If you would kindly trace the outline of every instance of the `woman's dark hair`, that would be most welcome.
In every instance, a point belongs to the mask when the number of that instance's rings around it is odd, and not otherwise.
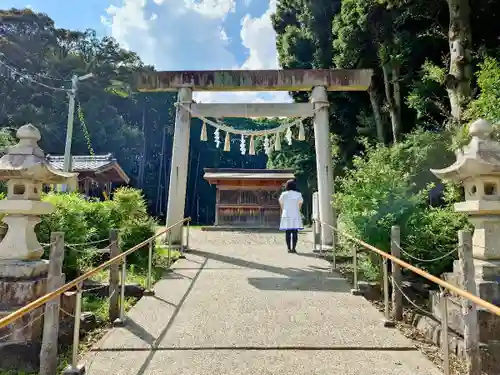
[[[288,180],[285,185],[285,190],[288,191],[297,191],[298,193],[298,190],[296,182],[294,179],[290,179],[292,180]]]

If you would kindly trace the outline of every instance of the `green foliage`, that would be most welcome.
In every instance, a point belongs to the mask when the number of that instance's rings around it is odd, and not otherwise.
[[[419,76],[414,82],[411,90],[406,99],[408,107],[416,111],[418,121],[424,120],[432,123],[437,126],[441,125],[440,123],[447,114],[447,108],[442,99],[446,97],[446,92],[444,86],[443,87],[446,73],[445,68],[438,66],[427,59],[422,66]]]
[[[477,81],[480,92],[479,96],[469,105],[468,117],[472,120],[479,118],[487,119],[495,124],[500,122],[500,61],[492,57],[486,57],[483,62],[479,64],[479,70],[477,73]]]
[[[457,231],[464,229],[474,230],[468,221],[466,215],[455,212],[452,205],[448,204],[443,207],[425,207],[415,211],[401,228],[402,244],[402,248],[416,258],[427,260],[431,259],[442,258],[433,262],[422,262],[403,256],[411,263],[425,269],[432,274],[438,276],[444,272],[451,270],[453,261],[457,256],[456,252],[447,257],[446,254],[452,253],[457,247]]]
[[[9,128],[4,128],[0,129],[0,150],[4,150],[9,146],[13,145],[16,143],[14,137],[13,137]]]
[[[148,215],[146,202],[140,190],[124,187],[116,190],[113,195],[114,208],[112,213],[115,223],[115,227],[120,229],[120,243],[123,250],[129,249],[134,246],[155,234],[156,221]],[[131,254],[127,261],[131,264],[136,264],[140,266],[146,266],[147,262],[148,252],[140,250]]]
[[[488,56],[478,65],[480,69],[476,72],[478,87],[480,91],[476,99],[472,100],[469,105],[465,115],[467,121],[472,122],[480,118],[491,121],[494,126],[492,137],[500,141],[500,61],[492,57]],[[463,127],[455,130],[452,147],[455,149],[462,147],[470,141],[470,137],[468,133],[468,127]]]
[[[89,242],[93,236],[94,228],[89,227],[87,222],[85,213],[90,204],[78,194],[63,194],[49,193],[43,197],[43,200],[55,206],[55,210],[51,213],[43,216],[42,220],[37,229],[39,241],[43,243],[50,243],[50,232],[65,232],[65,243],[77,244]],[[84,265],[90,261],[91,253],[92,249],[87,249],[84,247],[79,246],[77,247],[67,247],[64,259],[63,269],[69,279],[78,275],[78,271]],[[48,247],[45,251],[47,258],[50,250]]]
[[[368,145],[366,156],[356,156],[353,161],[353,168],[347,171],[344,177],[339,180],[339,190],[335,195],[336,206],[340,213],[340,220],[342,227],[355,237],[365,239],[371,244],[380,248],[387,249],[390,230],[391,225],[405,221],[423,201],[423,193],[414,194],[416,189],[414,184],[410,179],[410,174],[399,167],[392,148],[385,147],[375,148]]]
[[[153,67],[144,65],[136,53],[123,48],[112,37],[99,37],[94,30],[77,31],[57,28],[50,16],[27,9],[0,10],[0,18],[5,31],[0,39],[0,60],[47,86],[69,88],[72,74],[80,76],[93,72],[93,77],[79,82],[78,87],[72,150],[75,155],[98,155],[112,153],[131,180],[130,185],[140,188],[145,194],[149,210],[157,216],[163,216],[165,209],[175,114],[176,93],[135,93],[134,73],[154,71]],[[67,118],[67,97],[64,92],[51,90],[45,87],[4,72],[1,66],[0,77],[0,93],[3,99],[0,109],[0,126],[16,129],[29,122],[38,127],[41,133],[40,147],[47,153],[60,156],[64,153],[65,139],[60,130]],[[202,122],[193,118],[190,151],[186,214],[205,223],[213,222],[215,203],[215,191],[203,178],[203,168],[210,167],[265,168],[266,158],[263,153],[255,156],[241,155],[235,145],[228,154],[216,148],[213,142],[199,142],[199,132]],[[236,128],[256,128],[261,124],[249,119],[224,119]],[[0,134],[0,149],[2,146],[2,134]]]
[[[9,146],[11,146],[15,144],[16,143],[14,138],[13,138],[11,133],[11,129],[7,128],[3,128],[1,129],[0,130],[0,152],[5,152]],[[5,182],[6,181],[0,181],[0,194],[3,194],[7,192],[7,188]],[[0,199],[4,199],[1,196]]]
[[[420,130],[409,135],[403,142],[391,147],[375,147],[365,142],[366,151],[364,155],[355,157],[353,161],[353,168],[347,171],[344,177],[338,179],[339,188],[335,196],[335,204],[339,211],[339,226],[348,233],[386,251],[390,250],[390,226],[397,225],[401,226],[403,247],[406,252],[420,259],[431,259],[447,253],[456,246],[457,230],[466,226],[466,218],[454,212],[449,203],[440,208],[428,207],[427,198],[430,186],[426,184],[432,180],[428,168],[441,166],[432,165],[437,159],[444,163],[449,157],[444,146],[450,138],[438,133],[425,132]],[[432,263],[411,259],[402,254],[408,261],[435,274],[439,274],[449,268],[452,256]],[[364,268],[377,271],[378,257],[374,256],[368,259],[369,264]]]
[[[43,200],[55,205],[55,212],[43,216],[37,230],[40,242],[49,244],[51,232],[60,231],[65,233],[65,240],[67,244],[64,262],[64,272],[70,277],[76,276],[80,270],[103,260],[95,250],[106,246],[110,229],[119,229],[119,239],[122,250],[126,250],[154,235],[156,224],[155,220],[148,215],[144,198],[139,190],[128,188],[122,188],[115,191],[113,200],[107,201],[87,200],[78,193],[66,194],[51,193],[44,195]],[[134,264],[144,268],[147,263],[147,252],[139,251],[127,258],[128,264]],[[82,245],[90,242],[99,242],[94,245]]]
[[[113,196],[113,201],[115,204],[115,220],[120,223],[123,222],[142,220],[149,217],[144,197],[141,191],[133,188],[126,187],[122,187],[114,191]]]

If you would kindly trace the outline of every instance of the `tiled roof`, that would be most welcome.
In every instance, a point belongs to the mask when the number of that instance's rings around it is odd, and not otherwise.
[[[96,171],[102,168],[117,162],[115,158],[114,159],[111,153],[106,155],[97,155],[93,156],[87,155],[76,155],[72,156],[72,171],[76,172],[91,171]],[[64,162],[64,156],[59,156],[47,155],[46,157],[54,169],[63,170]]]
[[[204,168],[204,178],[208,180],[219,179],[227,179],[231,180],[238,179],[248,179],[271,180],[285,180],[292,179],[295,177],[292,169],[245,169],[223,168]]]

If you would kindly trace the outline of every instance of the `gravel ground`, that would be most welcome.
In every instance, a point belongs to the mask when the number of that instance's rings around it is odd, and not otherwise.
[[[338,274],[329,272],[329,264],[310,252],[312,244],[304,233],[299,244],[297,255],[285,253],[283,234],[264,233],[204,232],[193,229],[191,239],[192,250],[185,259],[178,261],[166,279],[156,284],[156,297],[145,297],[131,310],[126,327],[112,330],[86,360],[87,374],[144,375],[162,374],[191,375],[213,374],[222,375],[254,374],[335,375],[412,375],[416,374],[437,375],[442,373],[397,330],[383,328],[381,313],[365,299],[350,295],[350,285]]]

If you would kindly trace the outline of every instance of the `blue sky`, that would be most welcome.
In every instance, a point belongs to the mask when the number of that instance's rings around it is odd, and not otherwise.
[[[56,26],[75,29],[93,28],[101,35],[111,35],[125,47],[137,52],[144,62],[155,65],[159,70],[249,69],[274,69],[278,67],[275,43],[275,34],[271,26],[270,15],[274,12],[277,0],[27,0],[0,0],[0,8],[23,8],[28,6],[37,11],[46,13],[56,22]],[[194,99],[206,102],[283,102],[291,100],[286,93],[198,93]]]

